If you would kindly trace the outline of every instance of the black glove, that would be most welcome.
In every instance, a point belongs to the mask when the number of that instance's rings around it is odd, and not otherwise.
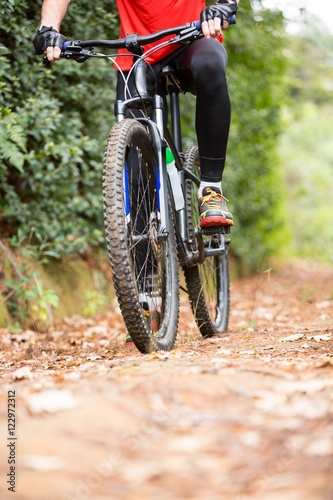
[[[64,42],[65,42],[66,38],[56,30],[51,27],[47,27],[43,26],[37,33],[33,40],[33,43],[36,55],[42,55],[46,50],[49,46],[62,48]]]
[[[216,17],[221,19],[221,21],[226,20],[228,23],[233,14],[236,14],[238,7],[237,1],[233,0],[230,4],[227,0],[220,0],[215,4],[205,8],[201,13],[200,18],[201,23],[207,21]]]

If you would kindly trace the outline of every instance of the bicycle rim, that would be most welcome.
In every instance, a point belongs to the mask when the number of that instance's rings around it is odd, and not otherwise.
[[[216,248],[224,248],[224,252],[220,255],[206,258],[203,263],[192,267],[184,267],[184,273],[191,305],[194,316],[201,333],[205,337],[210,337],[217,333],[222,333],[227,331],[228,325],[230,301],[230,286],[229,271],[228,250],[229,240],[222,234],[203,235],[205,249]],[[195,229],[199,224],[198,195],[198,188],[189,178],[186,182],[186,204],[189,239],[192,243],[194,253],[197,249],[195,233]],[[200,178],[199,158],[197,146],[185,150],[185,163],[187,168]]]
[[[147,131],[143,125],[132,119],[126,119],[112,128],[106,147],[103,178],[104,217],[107,248],[117,298],[128,332],[137,348],[144,353],[160,349],[171,350],[175,341],[178,322],[179,301],[178,280],[178,267],[174,235],[172,231],[165,239],[157,238],[160,232],[159,179],[153,150]]]

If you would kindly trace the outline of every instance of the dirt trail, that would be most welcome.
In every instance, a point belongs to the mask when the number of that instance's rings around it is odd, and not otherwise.
[[[79,318],[69,319],[52,332],[40,335],[30,331],[14,335],[0,329],[1,354],[0,459],[0,497],[32,500],[103,499],[153,500],[157,499],[308,500],[328,500],[333,498],[333,268],[306,263],[296,263],[276,273],[268,270],[253,278],[233,283],[230,327],[227,335],[204,340],[198,335],[187,301],[183,300],[177,345],[171,353],[139,354],[134,347],[124,347],[123,340],[125,334],[120,316],[112,314],[92,322]],[[12,495],[4,478],[9,471],[7,440],[7,393],[10,389],[16,392],[16,494]]]

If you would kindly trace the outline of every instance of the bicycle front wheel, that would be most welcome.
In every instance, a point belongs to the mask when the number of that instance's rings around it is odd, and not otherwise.
[[[160,229],[159,178],[157,164],[149,135],[145,127],[134,119],[127,119],[118,123],[112,128],[105,151],[103,181],[104,217],[107,248],[117,298],[128,332],[137,348],[144,354],[156,350],[171,350],[174,344],[177,330],[179,306],[178,266],[175,239],[172,229],[168,235]]]
[[[229,241],[224,234],[215,233],[202,235],[205,250],[220,249],[222,253],[218,255],[206,257],[203,263],[190,267],[183,268],[192,310],[197,324],[203,337],[210,337],[218,333],[226,332],[228,327],[230,300],[230,286],[228,253]],[[189,179],[186,182],[186,205],[189,240],[193,246],[193,251],[197,251],[196,229],[199,225],[198,194],[198,188],[194,182]],[[199,157],[197,146],[185,150],[185,167],[200,178]]]

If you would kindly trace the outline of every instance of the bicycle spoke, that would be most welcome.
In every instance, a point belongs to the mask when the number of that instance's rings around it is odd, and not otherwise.
[[[159,238],[159,219],[158,180],[156,176],[155,157],[146,128],[135,120],[126,119],[116,125],[111,131],[106,151],[103,184],[105,224],[108,253],[118,300],[128,331],[138,349],[142,352],[149,352],[155,349],[171,349],[175,340],[178,322],[179,298],[177,257],[173,232],[170,232],[167,238]]]

